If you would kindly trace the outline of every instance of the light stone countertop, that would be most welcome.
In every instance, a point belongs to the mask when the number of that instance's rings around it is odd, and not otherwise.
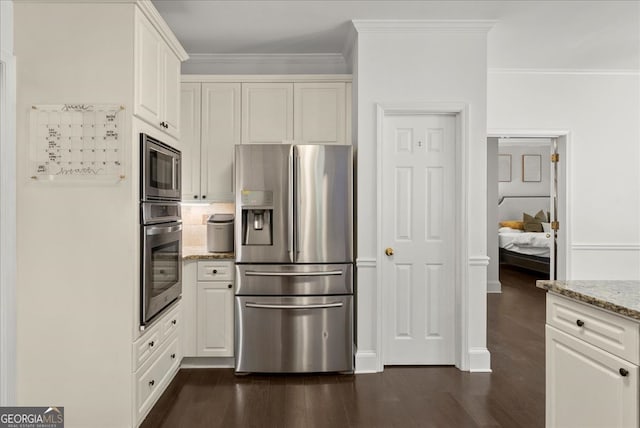
[[[235,258],[234,252],[208,252],[206,246],[185,246],[182,250],[183,252],[182,256],[183,260],[229,260],[233,261]]]
[[[614,312],[615,313],[635,319],[640,321],[640,281],[634,280],[560,280],[556,281],[546,280],[539,280],[535,282],[537,287],[549,291]]]

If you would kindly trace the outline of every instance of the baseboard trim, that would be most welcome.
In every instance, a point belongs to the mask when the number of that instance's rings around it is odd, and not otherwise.
[[[501,285],[500,281],[488,281],[487,284],[487,293],[501,293]]]
[[[372,351],[357,351],[355,359],[355,374],[370,373],[378,373],[378,357],[376,352]]]
[[[233,357],[184,357],[181,363],[180,368],[188,369],[199,368],[235,368],[235,361]]]
[[[490,352],[485,348],[473,348],[469,350],[469,372],[492,372],[491,367],[491,359]]]

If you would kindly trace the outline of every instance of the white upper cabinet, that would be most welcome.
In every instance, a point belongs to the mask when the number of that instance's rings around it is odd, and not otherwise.
[[[266,143],[280,143],[293,140],[293,83],[242,83],[242,144]]]
[[[180,111],[181,137],[177,148],[181,151],[182,171],[182,199],[186,201],[195,200],[199,200],[201,194],[200,189],[201,117],[201,83],[182,83],[181,87],[180,102]]]
[[[240,83],[190,83],[184,82],[181,91],[181,137],[179,147],[182,152],[182,201],[232,201],[234,197],[234,173],[233,169],[234,145],[240,143],[240,114],[240,96],[241,88]]]
[[[294,138],[295,142],[333,144],[345,144],[347,140],[346,131],[346,82],[315,83],[294,83]]]
[[[154,126],[177,138],[179,134],[179,121],[180,67],[181,59],[173,51],[158,32],[142,13],[136,13],[136,27],[135,48],[136,52],[135,93],[134,114]]]

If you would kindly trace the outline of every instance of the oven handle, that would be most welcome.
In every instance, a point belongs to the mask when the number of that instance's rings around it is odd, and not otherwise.
[[[290,305],[286,304],[282,305],[274,304],[260,304],[248,302],[244,305],[249,308],[272,309],[320,309],[329,308],[342,307],[344,302],[338,302],[323,304],[297,305]]]
[[[252,271],[247,271],[243,274],[246,276],[287,276],[291,277],[296,276],[339,276],[343,274],[343,272],[339,270],[334,271],[323,271],[301,272],[274,272]]]
[[[162,226],[164,227],[153,226],[148,229],[145,234],[148,236],[161,234],[175,232],[182,230],[182,224],[178,224],[180,225],[172,226]]]

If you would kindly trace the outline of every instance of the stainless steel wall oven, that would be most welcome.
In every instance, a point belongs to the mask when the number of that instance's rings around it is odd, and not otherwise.
[[[140,319],[141,329],[146,326],[174,301],[180,297],[182,289],[182,231],[181,212],[179,200],[181,195],[180,176],[180,151],[141,133],[141,197],[140,208],[141,230],[141,275],[140,298],[141,302]]]

